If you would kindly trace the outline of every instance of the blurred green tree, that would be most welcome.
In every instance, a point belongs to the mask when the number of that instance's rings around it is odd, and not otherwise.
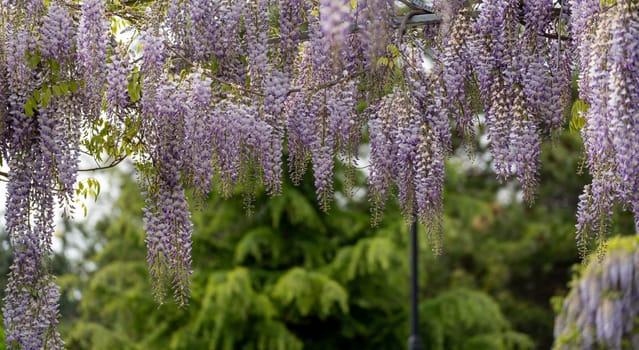
[[[314,203],[315,194],[310,177],[297,187],[288,184],[282,195],[274,198],[257,195],[253,216],[246,216],[242,199],[223,200],[214,196],[201,204],[193,219],[195,226],[193,251],[194,261],[192,300],[188,309],[181,310],[172,304],[158,306],[152,298],[145,258],[144,236],[140,208],[143,200],[130,178],[124,177],[122,191],[111,213],[97,224],[92,247],[85,258],[95,264],[87,273],[69,275],[62,278],[67,297],[79,299],[79,315],[63,326],[68,349],[356,349],[393,349],[405,343],[407,336],[408,288],[406,231],[397,208],[391,208],[379,228],[371,229],[366,201],[349,199],[338,202],[329,215],[324,215]],[[489,339],[501,349],[530,349],[532,341],[524,335],[515,332],[490,296],[480,291],[461,290],[443,294],[422,304],[424,325],[438,325],[445,332],[450,332],[449,326],[458,323],[467,325],[470,338],[458,343],[457,348]],[[471,302],[475,311],[471,314],[436,312],[431,309],[456,302],[463,311]],[[443,334],[426,333],[428,342],[437,343]],[[347,189],[339,187],[340,193],[346,193]]]

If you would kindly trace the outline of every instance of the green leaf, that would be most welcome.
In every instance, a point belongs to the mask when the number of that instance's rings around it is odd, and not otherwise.
[[[140,76],[139,72],[134,72],[132,75],[130,80],[128,84],[127,83],[127,88],[129,96],[132,102],[137,102],[140,98],[141,89],[140,80]]]
[[[357,104],[356,109],[358,113],[363,113],[364,111],[368,106],[368,102],[364,99],[360,99]]]
[[[589,107],[583,100],[577,99],[573,104],[571,111],[570,130],[574,132],[582,129],[585,125],[586,121],[583,115],[588,111]]]
[[[605,10],[605,9],[613,6],[616,5],[617,1],[615,0],[600,0],[600,9]]]
[[[52,87],[54,96],[59,97],[63,94],[63,93],[59,85],[55,85]]]
[[[48,106],[49,103],[52,95],[51,88],[48,86],[44,86],[41,90],[41,95],[40,104],[43,108],[44,107]]]
[[[291,269],[282,276],[278,280],[273,288],[272,296],[286,306],[294,306],[301,316],[306,316],[315,311],[322,318],[328,317],[333,311],[333,306],[338,306],[343,313],[348,313],[348,293],[344,287],[337,282],[326,275],[301,268],[296,267]]]
[[[30,97],[25,104],[24,110],[25,108],[25,114],[29,117],[30,117],[34,116],[35,112],[34,110],[37,106],[37,103],[33,97]]]
[[[50,59],[46,61],[49,65],[51,69],[51,83],[56,83],[59,81],[60,77],[60,65],[57,61]]]
[[[32,68],[32,69],[37,67],[41,60],[41,58],[39,54],[34,54],[30,56],[29,59],[28,64],[29,62],[29,67]]]
[[[273,231],[270,227],[262,226],[246,233],[238,243],[235,248],[235,262],[239,264],[243,263],[248,257],[252,257],[256,262],[261,263],[263,259],[263,253],[268,253],[275,258],[280,256],[282,249],[282,244],[280,238]]]
[[[76,93],[78,91],[79,87],[78,83],[75,81],[70,81],[69,84],[70,91],[73,93]]]
[[[387,47],[387,52],[389,52],[390,53],[392,57],[398,57],[400,53],[398,47],[392,44],[389,44]]]
[[[387,66],[389,63],[389,61],[387,57],[380,57],[377,61],[377,67]]]
[[[69,88],[69,83],[67,82],[62,82],[59,84],[58,85],[60,89],[63,94],[67,94],[68,93],[70,89]]]
[[[34,99],[38,102],[40,101],[40,89],[36,89],[33,94]]]

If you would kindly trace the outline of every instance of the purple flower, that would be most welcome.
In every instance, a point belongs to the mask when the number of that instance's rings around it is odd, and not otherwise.
[[[269,65],[268,53],[269,55],[268,34],[269,32],[268,21],[264,21],[263,14],[268,13],[268,5],[266,0],[260,0],[252,2],[245,6],[244,15],[244,21],[246,32],[246,36],[248,69],[251,79],[251,85],[255,87],[260,87],[268,71]]]
[[[370,171],[368,179],[369,189],[369,200],[371,201],[372,219],[373,224],[378,223],[381,219],[388,193],[393,180],[393,170],[394,160],[396,153],[395,148],[396,148],[391,131],[394,125],[383,118],[384,114],[390,106],[391,101],[391,96],[387,96],[378,103],[376,110],[372,111],[368,124],[369,139],[370,145]]]
[[[463,135],[471,135],[473,127],[473,111],[470,103],[470,99],[466,93],[466,86],[472,78],[472,63],[475,59],[470,51],[469,38],[473,38],[473,29],[472,24],[468,19],[465,12],[456,16],[452,21],[448,39],[441,56],[442,66],[442,78],[446,91],[446,98],[442,99],[446,112],[452,115],[456,122],[458,132]]]
[[[579,242],[587,242],[592,234],[599,239],[606,231],[613,204],[617,201],[633,211],[639,224],[639,184],[637,166],[639,162],[637,144],[637,121],[639,90],[635,81],[639,78],[638,49],[636,37],[639,33],[639,15],[635,4],[620,4],[598,15],[598,25],[592,35],[583,37],[578,49],[583,58],[581,62],[584,72],[580,77],[580,97],[589,104],[589,110],[583,115],[587,125],[581,130],[587,156],[587,165],[593,177],[593,181],[580,198],[577,229]]]
[[[280,50],[282,57],[283,66],[288,70],[292,68],[294,61],[298,54],[298,47],[300,39],[300,28],[303,22],[302,4],[302,0],[279,0],[280,20]]]
[[[40,28],[40,35],[39,40],[40,50],[42,57],[52,59],[60,63],[67,59],[71,58],[72,52],[75,42],[75,26],[68,11],[62,7],[56,4],[51,4],[48,8],[47,14],[42,19],[42,24]]]
[[[107,111],[110,116],[115,116],[122,112],[129,102],[128,87],[129,82],[128,77],[130,69],[128,56],[118,45],[111,56],[111,61],[107,65],[108,74],[106,84],[106,91]]]
[[[610,240],[605,256],[600,260],[594,256],[578,280],[573,281],[571,290],[564,302],[561,310],[555,322],[555,349],[582,349],[591,350],[603,348],[610,349],[622,349],[622,344],[631,341],[635,336],[636,326],[633,321],[639,313],[636,299],[639,295],[637,289],[639,273],[636,272],[637,242],[635,238]]]
[[[337,50],[344,46],[345,37],[350,29],[350,26],[353,20],[350,11],[350,0],[319,0],[320,28],[323,36],[329,49]]]
[[[394,2],[391,0],[363,0],[357,2],[357,11],[356,24],[360,30],[357,32],[362,49],[365,54],[366,65],[371,66],[376,64],[378,58],[385,55],[387,47],[391,40],[391,26],[394,13]]]
[[[419,219],[426,226],[429,237],[434,246],[435,253],[441,252],[442,235],[443,231],[442,225],[443,205],[443,192],[445,172],[445,165],[446,151],[442,147],[442,140],[437,137],[427,126],[422,126],[417,149],[415,171],[415,200],[417,205],[416,212]]]
[[[517,89],[512,110],[512,130],[510,136],[510,146],[512,154],[512,160],[516,169],[515,171],[518,180],[522,187],[525,201],[532,205],[538,181],[541,146],[541,135],[535,121],[527,108],[527,105],[521,90]]]
[[[105,80],[108,37],[110,26],[106,18],[103,0],[85,0],[81,6],[81,16],[77,36],[77,58],[85,84],[83,91],[86,99],[86,109],[85,113],[89,121],[93,121],[98,118],[101,110],[102,96]]]
[[[284,105],[290,86],[290,78],[288,74],[273,68],[270,74],[266,76],[263,84],[264,102],[264,111],[272,120],[272,124],[280,127],[284,120],[280,117],[283,111]]]
[[[316,145],[317,148],[313,151],[312,155],[314,178],[315,179],[314,184],[316,189],[318,202],[323,211],[328,211],[333,194],[333,179],[332,181],[334,166],[334,153],[333,146],[328,139],[327,144],[321,145]]]
[[[176,303],[180,306],[186,306],[190,297],[191,253],[191,239],[192,227],[189,208],[184,192],[179,184],[172,184],[160,178],[156,192],[152,193],[147,200],[147,206],[144,211],[144,218],[146,233],[146,242],[148,251],[147,258],[150,268],[151,277],[154,285],[154,292],[157,300],[162,301],[167,287],[172,287]]]
[[[180,4],[175,1],[171,6],[168,19],[172,28],[176,31],[176,40],[186,40],[189,52],[197,60],[209,60],[214,57],[218,58],[222,62],[234,56],[239,41],[239,32],[240,18],[244,4],[234,1],[222,1],[190,0]],[[189,26],[183,24],[188,20]],[[185,11],[183,15],[179,10]]]
[[[184,101],[181,102],[185,105],[190,105],[190,108],[186,108],[184,112],[185,146],[185,165],[189,168],[188,172],[193,186],[196,190],[198,194],[204,197],[209,193],[214,169],[213,160],[214,156],[213,133],[213,97],[211,91],[211,79],[207,78],[201,72],[197,72],[188,77],[188,84],[183,84],[182,89],[187,89],[183,94]]]

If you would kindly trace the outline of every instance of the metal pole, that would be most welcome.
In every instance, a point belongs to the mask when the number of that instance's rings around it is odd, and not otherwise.
[[[410,244],[411,255],[410,260],[411,270],[410,277],[411,299],[410,322],[410,335],[408,341],[408,350],[422,350],[422,341],[419,335],[419,304],[418,295],[419,291],[418,270],[418,251],[417,220],[416,216],[413,216],[410,228],[411,243]]]

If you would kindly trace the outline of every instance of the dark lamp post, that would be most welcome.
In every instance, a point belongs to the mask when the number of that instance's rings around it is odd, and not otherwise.
[[[419,335],[419,301],[418,295],[419,291],[418,268],[418,251],[417,220],[416,216],[413,216],[410,226],[410,233],[411,239],[410,248],[411,252],[410,257],[410,264],[411,268],[410,275],[410,297],[411,301],[410,314],[410,335],[408,341],[408,350],[421,350],[423,347],[421,338]]]

